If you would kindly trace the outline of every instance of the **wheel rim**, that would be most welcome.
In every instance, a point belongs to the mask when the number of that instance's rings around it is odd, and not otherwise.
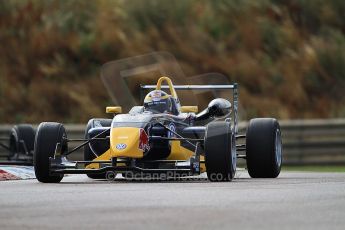
[[[275,145],[275,155],[277,166],[279,167],[281,166],[282,158],[282,147],[281,134],[279,129],[276,130]]]

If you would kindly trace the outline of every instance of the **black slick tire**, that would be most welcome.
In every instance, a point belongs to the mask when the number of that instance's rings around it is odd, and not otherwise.
[[[9,158],[13,157],[16,153],[18,153],[32,155],[34,148],[35,134],[35,130],[32,125],[26,124],[18,124],[20,125],[16,125],[11,129],[9,141],[9,145],[10,149]]]
[[[250,120],[249,125],[247,129],[246,136],[246,153],[247,167],[249,175],[253,178],[276,178],[279,174],[281,169],[282,161],[282,148],[281,133],[279,124],[277,120],[272,118],[256,118]]]
[[[221,121],[217,121],[211,123],[207,125],[205,136],[205,141],[204,145],[205,151],[205,162],[208,180],[216,182],[219,181],[230,181],[234,178],[236,170],[236,153],[235,138],[231,130],[231,124],[228,122]]]
[[[64,137],[67,138],[66,132],[64,127],[62,124],[51,122],[44,122],[39,125],[36,136],[35,140],[34,159],[34,167],[35,173],[37,180],[43,183],[58,183],[62,180],[64,175],[50,175],[50,165],[49,158],[54,156],[55,151],[57,143],[61,143],[62,152],[63,151],[67,150],[67,143],[63,139]]]

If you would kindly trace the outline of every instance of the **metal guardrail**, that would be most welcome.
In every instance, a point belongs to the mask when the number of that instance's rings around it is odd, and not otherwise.
[[[283,138],[283,157],[284,165],[345,165],[345,119],[331,119],[327,120],[298,120],[280,121]],[[66,127],[69,138],[82,138],[84,134],[85,125],[67,124]],[[0,138],[7,137],[12,125],[0,125]],[[240,132],[244,133],[247,126],[247,122],[241,122],[239,126]],[[73,160],[82,159],[82,149],[73,156]]]
[[[330,165],[332,164],[345,165],[345,119],[334,119],[330,120],[306,120],[286,121],[282,121],[281,125],[283,133],[283,145],[286,150],[285,164],[307,164]]]

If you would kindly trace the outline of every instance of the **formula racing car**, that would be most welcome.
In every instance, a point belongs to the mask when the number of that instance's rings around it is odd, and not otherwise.
[[[279,175],[282,162],[282,154],[281,133],[278,121],[272,118],[257,118],[250,121],[245,135],[238,135],[238,85],[174,85],[169,77],[160,77],[156,85],[140,85],[141,90],[151,90],[144,99],[143,106],[135,106],[126,114],[122,114],[122,107],[107,107],[105,112],[114,114],[113,119],[91,119],[87,125],[84,139],[69,139],[63,125],[59,123],[49,122],[41,123],[38,128],[35,141],[34,160],[35,173],[38,181],[45,183],[57,183],[61,181],[65,174],[86,174],[92,179],[105,178],[112,178],[119,173],[127,178],[163,175],[167,178],[185,177],[197,175],[206,172],[209,181],[231,181],[235,175],[238,158],[246,159],[247,167],[250,176],[254,178],[274,178]],[[210,89],[215,90],[224,89],[233,91],[231,101],[224,98],[216,98],[210,101],[207,108],[198,113],[198,108],[194,106],[181,106],[176,90],[198,90]],[[84,147],[84,161],[70,161],[67,156]],[[74,149],[68,149],[68,142],[81,141],[82,143]],[[237,144],[239,139],[245,139],[245,144]]]
[[[36,132],[32,125],[26,124],[19,124],[13,126],[8,136],[0,138],[0,148],[5,151],[0,156],[0,165],[27,165],[29,166],[33,165],[33,157],[35,134]]]

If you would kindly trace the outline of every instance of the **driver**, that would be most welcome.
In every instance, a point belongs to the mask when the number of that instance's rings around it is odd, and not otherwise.
[[[172,96],[161,90],[155,90],[150,92],[146,95],[146,96],[144,100],[144,111],[149,111],[153,113],[165,113],[177,115],[178,113],[175,100]]]

